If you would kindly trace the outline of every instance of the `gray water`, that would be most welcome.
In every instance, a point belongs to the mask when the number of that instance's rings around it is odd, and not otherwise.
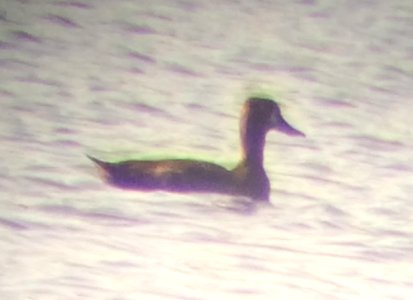
[[[0,1],[0,134],[2,159],[0,163],[0,295],[2,299],[381,299],[411,299],[413,292],[413,213],[411,196],[413,192],[413,79],[413,1],[235,1],[165,1],[4,1]],[[151,155],[205,158],[231,166],[238,160],[238,118],[243,101],[252,92],[270,95],[280,102],[286,119],[306,134],[307,138],[294,138],[271,132],[267,138],[265,165],[272,184],[271,205],[257,205],[227,196],[190,194],[182,195],[163,192],[145,193],[119,190],[101,183],[85,153],[112,160]]]

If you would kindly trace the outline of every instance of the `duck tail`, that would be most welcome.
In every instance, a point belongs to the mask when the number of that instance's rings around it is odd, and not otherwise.
[[[104,167],[109,165],[109,163],[103,161],[91,156],[87,154],[86,153],[86,157],[89,159],[97,165],[101,167]]]
[[[100,160],[87,154],[86,155],[89,159],[95,163],[98,168],[98,171],[101,177],[106,181],[110,181],[112,168],[111,167],[112,164],[111,163]]]

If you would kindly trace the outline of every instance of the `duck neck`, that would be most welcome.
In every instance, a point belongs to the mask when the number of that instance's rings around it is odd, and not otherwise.
[[[265,143],[266,130],[259,124],[255,124],[248,119],[241,123],[241,138],[242,160],[247,164],[259,167],[263,167],[263,155]]]

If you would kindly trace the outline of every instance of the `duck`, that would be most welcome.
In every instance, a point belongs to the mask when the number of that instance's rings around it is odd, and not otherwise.
[[[280,107],[274,100],[264,97],[250,97],[245,102],[242,109],[240,124],[241,159],[232,170],[211,162],[191,159],[134,160],[129,160],[113,162],[104,161],[89,155],[86,156],[95,163],[103,179],[109,184],[119,188],[146,191],[162,190],[170,192],[186,193],[191,192],[224,194],[247,197],[255,201],[269,201],[270,195],[270,182],[263,165],[264,159],[264,148],[267,133],[273,129],[291,136],[306,136],[302,132],[296,129],[285,120],[281,113]]]

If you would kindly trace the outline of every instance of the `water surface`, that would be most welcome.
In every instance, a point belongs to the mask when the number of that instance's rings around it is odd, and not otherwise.
[[[2,114],[0,121],[1,148],[0,205],[1,256],[0,295],[5,299],[389,299],[408,299],[413,291],[412,163],[412,71],[413,6],[407,1],[348,1],[335,4],[323,1],[223,1],[90,1],[6,1],[0,5],[0,94]],[[281,103],[287,120],[308,135],[304,140],[275,133],[268,134],[265,163],[272,184],[271,205],[258,205],[221,195],[181,195],[162,192],[144,193],[118,190],[100,182],[84,153],[112,160],[150,155],[207,158],[231,166],[238,160],[238,119],[241,106],[248,94],[257,91],[271,95]]]

